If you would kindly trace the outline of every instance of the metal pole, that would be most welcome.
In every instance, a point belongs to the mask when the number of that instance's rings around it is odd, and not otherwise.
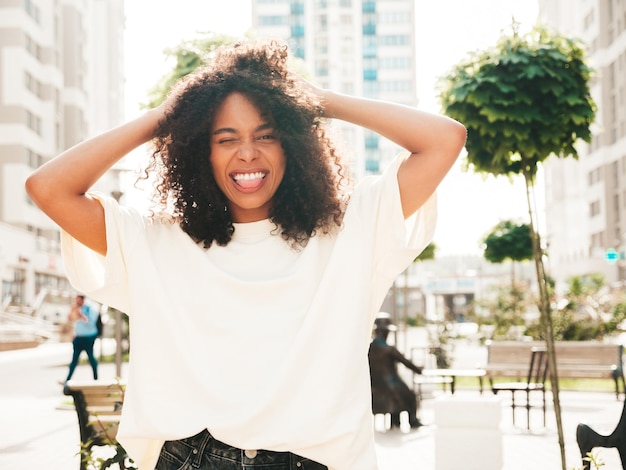
[[[115,334],[116,346],[115,355],[116,377],[121,378],[122,349],[122,327],[121,312],[117,309],[113,309],[115,313]],[[121,168],[113,168],[108,171],[115,177],[116,188],[110,192],[112,196],[119,204],[121,197],[125,194],[121,190],[121,174],[124,170]]]
[[[118,309],[114,309],[115,315],[115,334],[116,346],[115,357],[116,375],[117,379],[121,377],[122,351],[122,326],[121,313]]]

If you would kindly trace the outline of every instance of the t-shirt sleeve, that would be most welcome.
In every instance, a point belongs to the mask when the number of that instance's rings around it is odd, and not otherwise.
[[[62,256],[66,274],[72,286],[78,291],[99,302],[125,312],[129,312],[129,306],[127,260],[132,252],[132,248],[145,228],[146,219],[134,209],[121,206],[112,198],[98,193],[89,193],[104,207],[107,243],[107,256],[102,256],[79,242],[64,231],[61,232],[61,242]]]
[[[355,191],[360,218],[373,225],[370,229],[374,234],[374,254],[375,269],[377,274],[394,280],[423,250],[433,238],[436,224],[437,213],[436,194],[432,195],[429,200],[415,213],[405,220],[402,209],[397,174],[400,166],[408,154],[404,152],[395,158],[381,176],[368,177],[361,181]]]

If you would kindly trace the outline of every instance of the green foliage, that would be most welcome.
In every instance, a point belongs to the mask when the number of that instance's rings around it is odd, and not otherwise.
[[[233,44],[242,38],[208,32],[201,34],[197,39],[183,41],[173,48],[166,49],[164,53],[168,59],[173,59],[174,63],[172,70],[165,74],[148,92],[148,102],[141,104],[142,109],[154,108],[163,102],[174,84],[182,78],[195,70],[199,67],[209,64],[213,59],[219,46]],[[295,73],[306,78],[311,78],[303,59],[291,57],[289,66]]]
[[[477,306],[488,312],[487,319],[478,315],[472,316],[478,324],[491,324],[495,327],[493,333],[490,339],[516,339],[512,332],[515,327],[523,327],[525,324],[525,316],[527,312],[533,305],[535,301],[524,284],[514,283],[513,284],[497,287],[493,298],[479,302]]]
[[[558,307],[554,309],[553,315],[554,335],[556,340],[574,341],[579,340],[601,340],[606,337],[620,332],[621,326],[626,319],[626,300],[622,291],[611,292],[606,284],[604,276],[600,273],[593,273],[583,276],[573,276],[568,279],[568,289],[561,297],[558,302]],[[535,339],[545,339],[541,326],[537,323],[528,326],[527,334]]]
[[[435,357],[436,367],[442,369],[450,368],[454,351],[454,343],[447,322],[432,322],[427,330],[429,339],[429,353]]]
[[[572,276],[567,280],[569,287],[569,295],[576,298],[583,298],[587,296],[597,294],[606,284],[604,275],[600,273],[593,273],[583,276],[580,275],[576,276]]]
[[[463,123],[468,128],[467,150],[468,165],[478,172],[499,175],[525,174],[534,179],[538,164],[553,154],[561,157],[578,156],[574,143],[579,139],[589,142],[591,138],[590,126],[595,118],[596,107],[590,93],[588,84],[593,70],[587,66],[583,49],[578,41],[558,36],[541,27],[536,27],[526,35],[519,35],[514,25],[512,35],[503,35],[493,48],[472,53],[450,71],[448,75],[440,78],[438,84],[439,97],[445,114]]]
[[[507,259],[514,261],[531,260],[533,255],[531,233],[529,225],[516,223],[510,220],[499,222],[483,241],[485,246],[484,255],[485,259],[493,263],[501,263]]]
[[[199,38],[191,40],[186,40],[174,47],[166,49],[164,53],[168,59],[174,59],[174,67],[159,80],[148,92],[148,102],[140,106],[145,109],[154,108],[163,102],[171,88],[178,80],[192,72],[198,67],[209,63],[216,51],[220,46],[230,44],[236,41],[236,38],[230,36],[208,32],[202,34]]]
[[[424,249],[414,260],[414,262],[420,261],[431,260],[435,259],[435,255],[438,248],[434,242],[430,242]]]
[[[585,461],[590,463],[589,467],[590,469],[591,470],[597,470],[605,466],[605,463],[600,459],[598,455],[593,453],[594,452],[590,452],[586,454],[586,456],[582,459]],[[574,470],[582,470],[582,467],[578,467],[573,469]]]
[[[80,454],[82,463],[85,463],[88,469],[97,470],[104,470],[109,469],[115,466],[121,470],[137,470],[133,462],[128,456],[125,450],[118,441],[107,432],[112,427],[110,426],[107,428],[103,428],[98,437],[106,446],[114,449],[115,453],[114,455],[107,457],[98,456],[94,455],[93,448],[94,441],[93,439],[81,444]]]

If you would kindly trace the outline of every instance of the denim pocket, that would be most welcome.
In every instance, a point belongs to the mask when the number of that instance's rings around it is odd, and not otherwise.
[[[190,463],[191,459],[198,451],[193,447],[181,440],[177,440],[175,441],[166,441],[161,450],[159,458],[156,465],[155,470],[183,470],[191,468]]]

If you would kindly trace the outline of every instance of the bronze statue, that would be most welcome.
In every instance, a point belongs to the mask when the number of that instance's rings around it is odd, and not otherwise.
[[[408,411],[410,428],[415,428],[423,426],[417,416],[417,399],[416,395],[399,376],[397,369],[397,362],[401,363],[414,372],[421,373],[422,368],[414,364],[408,359],[395,347],[387,343],[388,331],[395,331],[396,327],[392,323],[388,314],[381,312],[375,321],[375,336],[370,345],[369,352],[369,357],[372,393],[372,406],[374,414],[391,414],[391,427],[400,427],[400,415],[401,411]]]

